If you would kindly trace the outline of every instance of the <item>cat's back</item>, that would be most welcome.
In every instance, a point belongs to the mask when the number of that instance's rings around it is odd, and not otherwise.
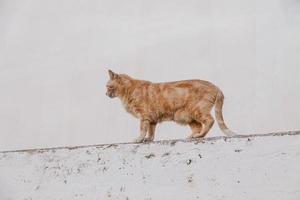
[[[192,90],[197,90],[218,91],[219,89],[217,86],[210,82],[205,80],[193,79],[189,79],[191,80],[184,80],[167,82],[153,83],[158,87],[159,87],[164,90],[167,89],[174,89],[179,90],[177,89]]]

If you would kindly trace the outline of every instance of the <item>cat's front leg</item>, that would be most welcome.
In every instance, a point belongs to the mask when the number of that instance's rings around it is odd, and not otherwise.
[[[150,125],[148,133],[145,139],[144,138],[144,142],[152,142],[154,139],[155,133],[155,129],[157,124],[155,123],[150,123]]]
[[[149,131],[150,125],[150,121],[146,119],[141,119],[140,124],[140,133],[139,137],[134,140],[134,142],[138,143],[143,142],[146,136],[148,131]]]

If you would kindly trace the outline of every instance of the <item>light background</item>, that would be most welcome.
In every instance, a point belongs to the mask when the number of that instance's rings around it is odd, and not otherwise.
[[[127,73],[133,77],[155,81],[166,81],[195,78],[209,80],[219,86],[225,94],[224,114],[226,122],[231,129],[241,134],[262,133],[275,131],[300,129],[300,0],[169,0],[161,1],[133,0],[129,1],[117,0],[86,1],[56,0],[49,1],[31,0],[0,0],[0,150],[82,145],[130,141],[138,135],[139,122],[125,112],[118,100],[111,100],[105,96],[105,85],[108,78],[106,70],[110,68],[118,72]],[[157,132],[157,139],[185,138],[190,131],[188,127],[182,127],[171,122],[159,125]],[[216,123],[208,136],[222,135]]]

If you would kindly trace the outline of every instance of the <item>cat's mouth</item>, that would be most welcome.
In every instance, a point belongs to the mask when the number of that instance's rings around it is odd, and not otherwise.
[[[107,91],[106,94],[108,97],[113,98],[117,96],[113,93],[115,92],[109,91]]]

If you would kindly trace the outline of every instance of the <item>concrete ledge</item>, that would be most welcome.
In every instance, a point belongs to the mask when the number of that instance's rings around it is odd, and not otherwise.
[[[144,144],[125,143],[121,144],[110,144],[76,147],[69,147],[0,152],[0,200],[22,200],[84,199],[88,200],[93,199],[182,199],[233,200],[237,199],[248,200],[264,199],[281,200],[300,200],[300,131],[295,131],[257,135],[247,135],[232,137],[220,137],[192,140],[176,140],[160,141]]]

